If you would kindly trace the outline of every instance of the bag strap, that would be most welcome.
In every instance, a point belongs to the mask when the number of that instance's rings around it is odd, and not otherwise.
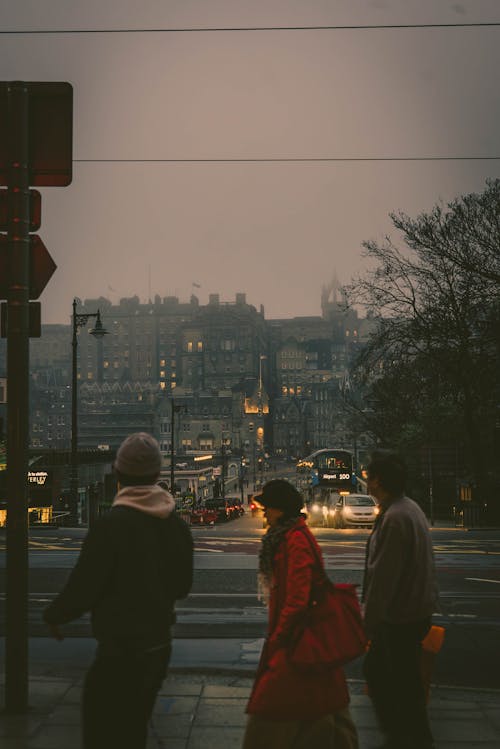
[[[326,573],[322,559],[314,542],[310,536],[309,532],[303,527],[299,527],[298,529],[306,539],[309,545],[313,552],[319,570],[322,576],[325,580],[329,582],[329,579]]]

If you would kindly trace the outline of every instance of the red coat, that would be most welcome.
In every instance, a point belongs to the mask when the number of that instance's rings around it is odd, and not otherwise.
[[[296,526],[288,531],[275,556],[273,566],[273,584],[270,592],[268,636],[260,660],[254,685],[247,707],[247,712],[276,720],[311,720],[345,708],[350,702],[344,673],[342,668],[319,674],[306,674],[295,669],[287,662],[285,643],[291,639],[309,602],[312,581],[320,575],[309,540],[305,537],[306,533],[321,554],[315,540],[306,525],[304,519],[299,519],[300,531]]]

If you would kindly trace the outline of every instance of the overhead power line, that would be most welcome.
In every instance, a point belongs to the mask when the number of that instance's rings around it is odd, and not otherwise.
[[[305,163],[328,162],[415,162],[438,161],[500,161],[500,154],[492,156],[418,156],[374,157],[288,157],[240,158],[171,158],[163,159],[159,158],[153,159],[74,159],[73,163],[108,163],[112,164],[119,163]]]
[[[237,32],[270,32],[293,31],[341,31],[364,30],[390,30],[413,29],[446,29],[469,28],[491,28],[500,27],[500,21],[495,22],[476,22],[401,24],[362,24],[283,26],[224,27],[190,27],[168,28],[128,28],[118,29],[114,28],[94,29],[4,29],[0,30],[0,34],[4,35],[43,34],[57,35],[70,34],[141,34],[164,33],[192,33]]]

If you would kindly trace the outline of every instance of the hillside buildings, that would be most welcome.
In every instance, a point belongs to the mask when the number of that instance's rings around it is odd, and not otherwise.
[[[328,446],[351,448],[357,438],[343,416],[342,399],[349,382],[349,362],[368,335],[371,320],[360,319],[355,310],[346,310],[339,282],[335,279],[321,291],[321,316],[266,320],[263,307],[257,309],[239,292],[232,301],[222,301],[218,294],[211,294],[208,303],[202,306],[194,294],[186,304],[171,296],[142,303],[138,297],[122,299],[117,305],[105,298],[87,299],[78,307],[78,315],[99,311],[108,334],[98,342],[89,333],[94,320],[78,331],[77,377],[78,381],[79,446],[114,451],[126,435],[135,430],[148,430],[157,437],[165,454],[170,454],[173,438],[176,455],[218,450],[222,444],[254,460],[260,455],[297,456]],[[71,439],[71,325],[44,325],[41,339],[31,340],[31,448],[67,449]],[[171,435],[172,403],[176,405],[174,431]]]

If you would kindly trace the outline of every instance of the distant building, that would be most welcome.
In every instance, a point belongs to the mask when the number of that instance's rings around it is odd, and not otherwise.
[[[256,308],[246,302],[245,294],[238,293],[234,303],[221,303],[218,294],[210,294],[208,305],[198,308],[190,321],[181,325],[179,333],[179,373],[178,380],[183,386],[198,390],[214,388],[229,388],[249,377],[259,377],[260,357],[267,354],[267,326],[262,312],[257,312]]]
[[[320,316],[265,320],[264,309],[248,304],[245,293],[237,293],[231,302],[221,301],[218,294],[210,294],[208,303],[202,306],[194,294],[186,304],[171,295],[141,304],[139,297],[125,298],[114,304],[106,298],[86,299],[76,311],[80,314],[99,312],[108,335],[98,342],[89,333],[96,319],[90,316],[87,328],[79,328],[77,367],[79,426],[79,445],[88,448],[106,444],[114,450],[126,434],[141,428],[155,433],[165,453],[169,451],[171,399],[188,409],[179,414],[175,437],[175,450],[214,450],[224,441],[249,455],[271,452],[294,455],[350,439],[339,415],[352,358],[365,342],[375,322],[371,318],[359,319],[356,310],[349,309],[337,277],[322,288]],[[64,449],[71,441],[71,325],[43,325],[42,338],[31,340],[31,446]],[[0,343],[0,367],[5,359],[5,342]]]

